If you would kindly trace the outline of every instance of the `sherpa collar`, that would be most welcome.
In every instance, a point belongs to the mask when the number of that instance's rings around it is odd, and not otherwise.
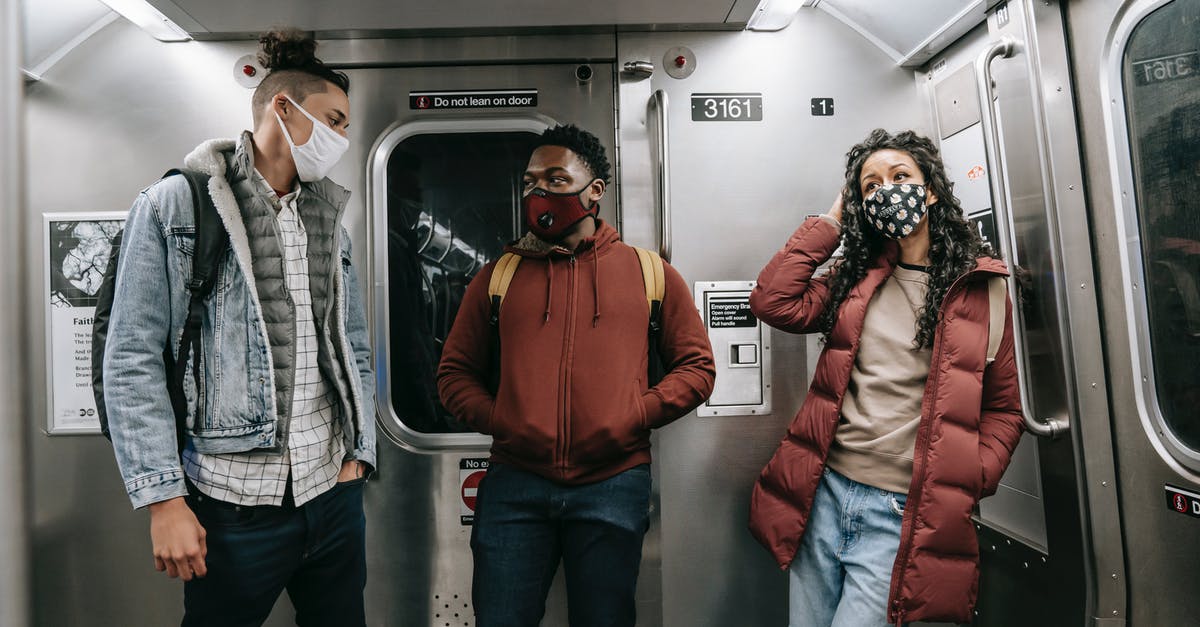
[[[195,148],[185,159],[185,167],[202,172],[213,177],[225,177],[229,174],[250,178],[255,168],[253,158],[253,134],[249,131],[244,131],[238,139],[219,138],[205,141]],[[306,192],[318,195],[334,206],[339,206],[348,194],[347,190],[329,179],[325,178],[319,181],[300,184]],[[233,163],[234,172],[227,172],[228,163]]]

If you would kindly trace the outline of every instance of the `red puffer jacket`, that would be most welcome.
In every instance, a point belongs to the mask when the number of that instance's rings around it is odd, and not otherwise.
[[[942,302],[914,452],[914,465],[890,589],[888,614],[890,622],[927,621],[969,622],[978,591],[978,544],[970,516],[977,499],[994,493],[1023,430],[1013,339],[1011,303],[1007,303],[1004,332],[994,363],[986,364],[989,317],[988,277],[1009,274],[1003,262],[980,257],[977,267],[954,283]],[[894,270],[899,248],[892,244],[843,302],[830,339],[820,356],[809,392],[772,459],[768,462],[753,490],[750,521],[751,532],[772,553],[782,568],[787,568],[798,549],[839,419],[869,301]],[[825,219],[809,218],[761,272],[751,296],[751,309],[763,322],[792,333],[814,332],[830,295],[826,277],[812,277],[817,267],[828,259],[839,243],[839,230]]]

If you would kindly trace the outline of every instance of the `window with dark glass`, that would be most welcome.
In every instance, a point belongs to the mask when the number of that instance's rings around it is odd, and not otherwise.
[[[491,132],[487,133],[435,133],[410,136],[396,146],[388,159],[386,172],[388,309],[390,397],[394,413],[408,428],[421,433],[454,433],[468,430],[442,407],[437,393],[436,370],[445,341],[466,287],[479,269],[502,254],[504,245],[518,236],[523,226],[519,209],[523,174],[536,134],[525,132]]]
[[[1179,443],[1200,452],[1200,386],[1196,368],[1200,361],[1200,0],[1174,0],[1148,15],[1133,31],[1124,56],[1124,90],[1127,108],[1143,266],[1146,278],[1146,298],[1155,392],[1163,419]]]

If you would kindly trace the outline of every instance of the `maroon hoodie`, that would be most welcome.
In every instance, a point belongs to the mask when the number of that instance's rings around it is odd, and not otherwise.
[[[690,412],[711,394],[716,373],[707,334],[686,284],[676,270],[664,262],[665,286],[658,350],[666,375],[655,387],[647,388],[649,314],[640,264],[635,249],[622,243],[616,229],[601,221],[594,236],[584,240],[574,253],[547,243],[529,234],[506,249],[523,257],[501,306],[499,329],[501,350],[499,388],[494,398],[486,387],[491,362],[488,287],[495,263],[485,266],[470,283],[444,348],[438,374],[440,396],[447,409],[472,428],[493,436],[492,460],[518,467],[564,484],[582,484],[602,480],[650,460],[650,431]]]

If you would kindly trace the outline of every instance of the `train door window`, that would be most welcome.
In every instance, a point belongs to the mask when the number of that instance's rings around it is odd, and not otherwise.
[[[443,347],[468,283],[484,265],[502,255],[504,245],[518,236],[523,224],[519,210],[522,187],[522,175],[534,142],[546,124],[532,119],[527,124],[483,123],[480,129],[464,132],[480,122],[435,123],[433,128],[399,128],[384,138],[375,155],[374,175],[377,272],[386,272],[386,298],[377,305],[377,328],[386,329],[386,335],[378,337],[386,346],[385,376],[381,382],[381,404],[389,405],[393,424],[386,426],[400,428],[400,438],[421,448],[443,448],[449,435],[470,432],[440,404],[435,376]],[[386,261],[379,257],[386,250]]]
[[[1194,461],[1200,458],[1200,390],[1195,372],[1200,352],[1200,0],[1173,0],[1146,16],[1133,30],[1124,52],[1123,79],[1136,198],[1141,261],[1145,279],[1141,297],[1145,299],[1149,346],[1141,349],[1150,353],[1143,361],[1152,372],[1152,393],[1157,399],[1160,429],[1173,450]]]

